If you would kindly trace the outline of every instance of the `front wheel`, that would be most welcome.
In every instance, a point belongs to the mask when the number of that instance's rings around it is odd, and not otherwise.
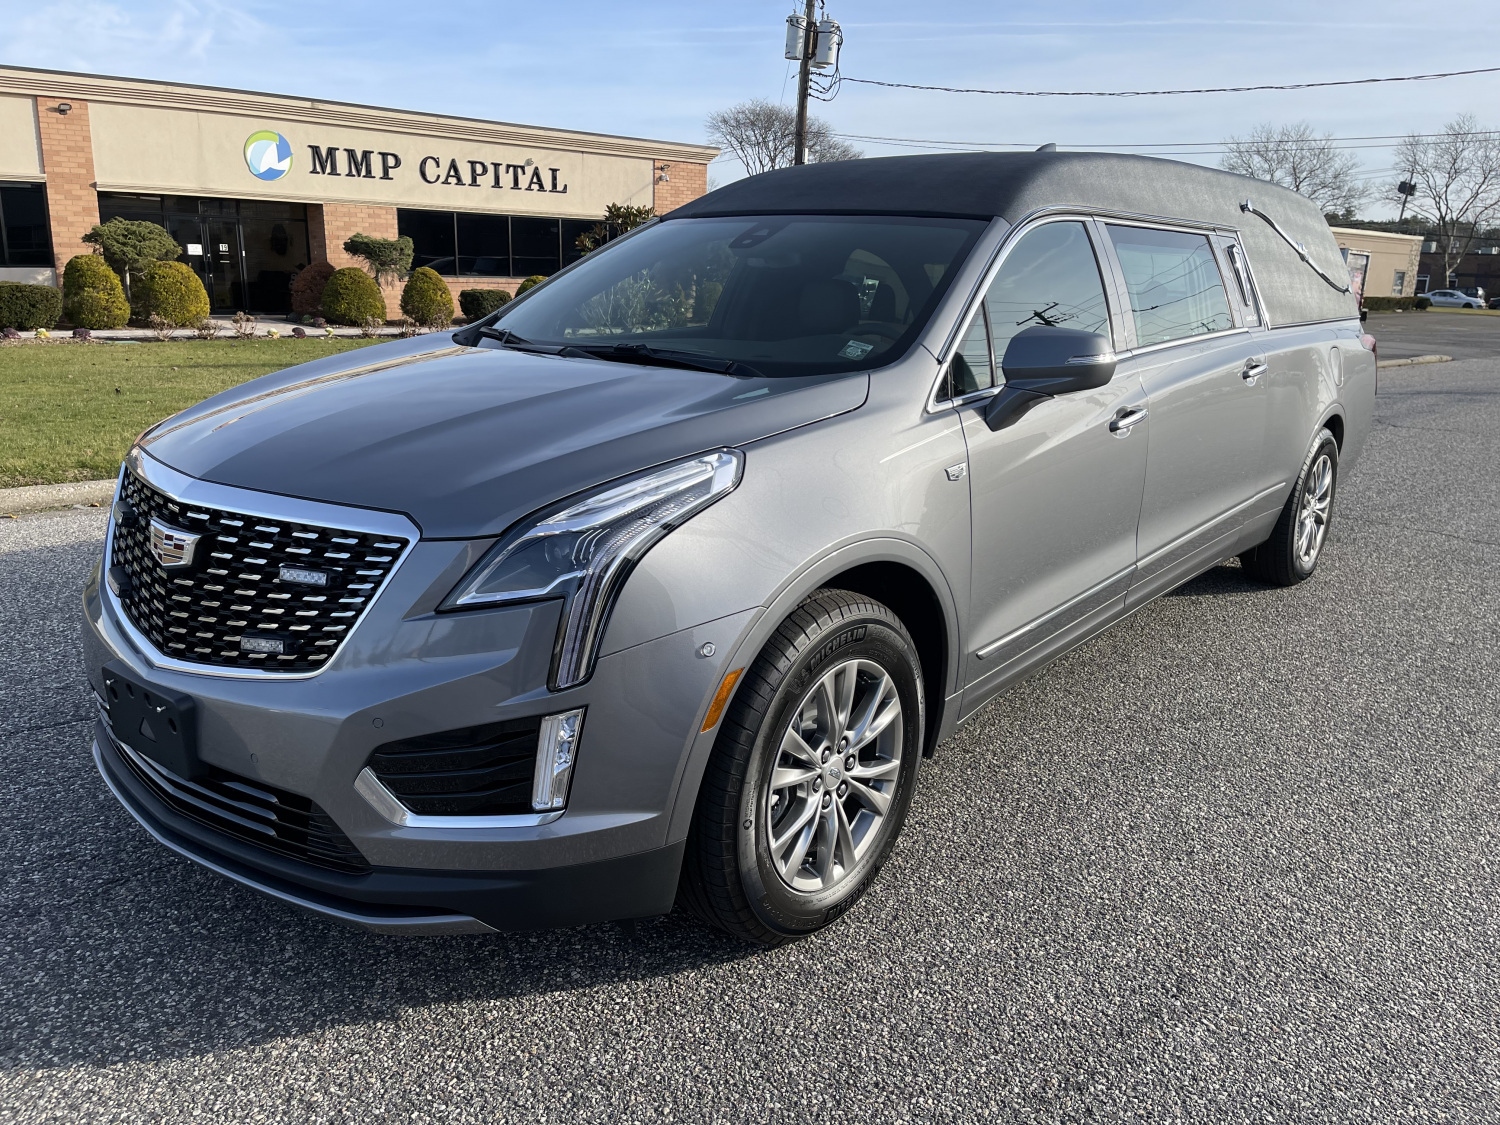
[[[1337,482],[1338,446],[1331,432],[1325,429],[1319,435],[1305,461],[1298,479],[1268,540],[1240,557],[1244,567],[1255,576],[1273,585],[1290,586],[1302,582],[1314,573],[1331,524]]]
[[[701,789],[689,838],[679,897],[685,906],[704,920],[748,941],[770,945],[810,934],[834,921],[860,898],[885,861],[904,822],[921,753],[924,716],[920,664],[915,648],[901,621],[884,605],[849,591],[821,590],[804,601],[778,629],[747,673],[723,721]]]

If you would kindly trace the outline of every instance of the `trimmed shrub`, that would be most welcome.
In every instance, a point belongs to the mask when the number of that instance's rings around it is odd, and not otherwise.
[[[466,289],[459,292],[459,304],[465,318],[471,323],[485,317],[511,300],[512,296],[508,291],[501,289]]]
[[[34,330],[51,328],[57,323],[62,311],[62,292],[52,286],[0,281],[0,329]]]
[[[106,261],[124,279],[127,296],[134,307],[136,302],[132,283],[140,280],[146,267],[152,262],[177,260],[184,250],[160,224],[116,217],[101,225],[95,225],[82,241],[98,246]]]
[[[210,314],[210,304],[203,283],[185,262],[150,262],[145,266],[140,283],[134,288],[138,315],[149,321],[153,316],[168,325],[183,326],[194,324]]]
[[[334,271],[325,286],[322,295],[322,310],[327,319],[333,323],[360,327],[373,318],[384,323],[386,312],[384,298],[375,280],[362,269],[347,267]]]
[[[110,329],[123,327],[129,320],[130,308],[119,276],[101,255],[88,254],[75,256],[66,264],[62,289],[64,314],[69,322],[83,329]]]
[[[1365,309],[1372,312],[1410,311],[1418,308],[1418,302],[1426,299],[1413,296],[1365,296],[1362,303]]]
[[[1422,311],[1431,308],[1431,301],[1426,295],[1418,295],[1415,300],[1415,310]]]
[[[542,275],[531,275],[523,280],[517,287],[516,294],[518,297],[548,279]]]
[[[314,314],[320,309],[323,290],[327,282],[336,271],[335,267],[327,261],[312,262],[296,275],[290,286],[291,307],[294,314],[305,315]]]
[[[378,283],[392,284],[410,271],[414,253],[414,242],[409,236],[401,236],[396,239],[385,239],[357,232],[344,242],[343,247],[346,253],[365,260]]]
[[[400,309],[419,326],[431,329],[444,329],[451,324],[454,314],[454,307],[451,293],[447,285],[437,272],[427,267],[418,267],[404,286],[400,301]]]

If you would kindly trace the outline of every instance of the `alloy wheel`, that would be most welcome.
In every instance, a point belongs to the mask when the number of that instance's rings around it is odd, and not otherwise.
[[[1299,564],[1305,570],[1311,570],[1316,561],[1327,532],[1333,495],[1334,473],[1332,460],[1327,452],[1319,454],[1309,472],[1297,518],[1294,546]]]
[[[843,881],[879,839],[899,783],[904,736],[902,706],[894,680],[879,664],[867,659],[852,659],[839,664],[824,673],[799,702],[781,738],[765,794],[765,820],[772,863],[783,882],[797,892],[822,892]]]

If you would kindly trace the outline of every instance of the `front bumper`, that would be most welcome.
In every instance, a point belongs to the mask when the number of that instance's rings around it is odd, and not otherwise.
[[[486,544],[419,541],[331,663],[312,678],[239,678],[173,667],[132,636],[96,571],[84,593],[86,670],[97,694],[103,692],[102,666],[114,659],[138,678],[196,700],[199,758],[220,770],[309,798],[323,809],[372,867],[363,875],[338,872],[273,853],[184,817],[157,797],[126,764],[103,722],[96,731],[95,754],[101,774],[129,812],[161,843],[237,881],[324,916],[384,932],[442,933],[541,928],[664,913],[674,900],[687,818],[672,813],[682,793],[688,802],[714,733],[698,733],[708,702],[759,611],[749,610],[602,656],[589,682],[564,692],[548,692],[545,681],[557,617],[556,603],[438,615],[431,609]],[[498,826],[395,822],[358,791],[356,781],[376,746],[449,729],[557,713],[581,707],[587,715],[565,812],[550,823]],[[700,655],[710,641],[719,658]]]
[[[103,723],[95,724],[94,759],[107,785],[137,822],[161,844],[228,878],[318,916],[381,933],[415,936],[548,928],[666,913],[672,906],[684,843],[593,863],[538,870],[520,870],[494,874],[379,868],[358,876],[339,873],[283,858],[236,840],[174,812],[153,794],[125,763]]]

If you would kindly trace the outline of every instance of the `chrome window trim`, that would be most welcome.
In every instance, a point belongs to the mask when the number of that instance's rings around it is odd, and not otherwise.
[[[1181,338],[1156,344],[1139,347],[1117,353],[1117,358],[1121,359],[1152,354],[1163,350],[1197,344],[1224,338],[1238,334],[1248,334],[1253,330],[1249,327],[1240,326],[1215,332]]]
[[[1124,354],[1116,345],[1115,304],[1119,297],[1109,279],[1109,268],[1101,258],[1101,245],[1090,221],[1094,214],[1072,206],[1055,206],[1030,212],[1008,228],[967,298],[967,308],[935,355],[939,363],[939,371],[929,391],[924,410],[924,414],[936,414],[996,395],[1003,389],[1004,383],[954,399],[938,397],[953,350],[969,331],[974,317],[981,307],[984,294],[1016,244],[1030,231],[1052,222],[1077,221],[1083,225],[1094,253],[1109,314],[1111,345],[1117,356]],[[999,365],[996,359],[996,374],[999,375]]]
[[[310,679],[326,672],[336,661],[373,606],[386,591],[420,539],[421,531],[407,516],[279,495],[208,482],[182,474],[137,447],[132,449],[121,469],[113,499],[118,500],[126,471],[132,471],[154,489],[179,502],[253,516],[384,536],[393,535],[404,537],[408,544],[388,573],[381,586],[356,617],[341,642],[321,667],[304,672],[277,672],[251,668],[229,668],[181,660],[163,653],[135,626],[104,578],[110,570],[114,530],[113,500],[107,525],[99,591],[112,612],[115,624],[144,659],[153,667],[187,674],[278,682]]]
[[[544,813],[479,816],[455,815],[451,816],[418,814],[410,812],[382,783],[369,767],[364,767],[354,781],[354,789],[383,819],[399,827],[413,828],[468,829],[530,828],[552,823],[564,815],[565,809],[552,810]]]
[[[1101,226],[1116,225],[1202,235],[1206,237],[1231,317],[1236,323],[1234,327],[1216,332],[1187,336],[1150,345],[1136,346],[1136,335],[1133,315],[1126,318],[1132,346],[1129,350],[1130,355],[1144,354],[1163,348],[1188,343],[1219,338],[1238,332],[1250,332],[1252,327],[1238,323],[1243,318],[1236,314],[1235,306],[1224,271],[1215,236],[1232,234],[1238,243],[1239,228],[1227,227],[1217,223],[1197,223],[1187,220],[1170,220],[1150,221],[1137,217],[1128,220],[1108,218],[1107,213],[1100,213]],[[1129,312],[1128,282],[1106,229],[1103,233],[1108,246],[1111,264],[1117,274],[1117,282],[1122,288],[1122,297]]]

